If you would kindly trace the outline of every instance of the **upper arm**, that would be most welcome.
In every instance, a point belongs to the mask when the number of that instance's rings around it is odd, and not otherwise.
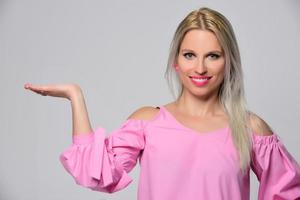
[[[159,111],[159,109],[149,106],[144,106],[140,108],[139,108],[129,115],[127,119],[133,119],[148,120],[152,119]]]
[[[264,136],[272,135],[273,134],[273,130],[272,129],[267,122],[260,117],[256,114],[252,112],[251,113],[249,116],[249,119],[251,128],[256,134]]]

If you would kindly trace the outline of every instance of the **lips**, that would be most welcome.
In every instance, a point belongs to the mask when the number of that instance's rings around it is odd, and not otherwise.
[[[194,85],[199,86],[203,86],[207,84],[212,77],[213,76],[190,76],[191,81]]]
[[[201,79],[209,79],[213,76],[189,76],[190,78]]]

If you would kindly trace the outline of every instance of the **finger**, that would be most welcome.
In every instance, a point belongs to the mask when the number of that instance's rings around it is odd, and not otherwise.
[[[36,91],[46,91],[47,89],[47,87],[45,86],[30,86],[30,89]]]
[[[25,89],[30,89],[32,85],[30,83],[26,83],[24,86]]]

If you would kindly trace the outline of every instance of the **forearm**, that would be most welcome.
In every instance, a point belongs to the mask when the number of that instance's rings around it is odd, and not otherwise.
[[[71,98],[72,114],[72,119],[73,137],[74,135],[83,134],[87,134],[93,131],[90,123],[88,114],[85,102],[84,97],[81,91],[82,90],[79,90],[74,93]]]

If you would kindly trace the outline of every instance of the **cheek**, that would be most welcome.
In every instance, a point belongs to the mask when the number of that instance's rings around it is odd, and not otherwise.
[[[225,67],[221,66],[221,67],[217,69],[216,74],[220,75],[224,75],[225,69]]]
[[[216,82],[220,82],[223,81],[224,77],[224,69],[219,69],[221,70],[214,71],[216,72],[211,74],[214,76],[216,77],[214,77]]]
[[[218,84],[222,82],[224,80],[225,72],[225,68],[222,68],[216,72],[215,77],[215,81],[219,83]]]
[[[214,66],[214,68],[210,68],[211,70],[209,74],[213,76],[214,82],[216,82],[218,84],[222,82],[224,78],[225,72],[225,66],[221,65],[222,66]]]
[[[220,61],[220,62],[212,64],[212,66],[210,66],[211,73],[212,75],[214,74],[219,76],[223,76],[225,71],[225,65],[224,61]]]
[[[185,69],[182,69],[182,68],[178,70],[177,73],[178,76],[181,83],[183,83],[185,86],[185,84],[189,84],[190,79],[187,74],[189,73],[187,71],[189,70],[185,71]]]

